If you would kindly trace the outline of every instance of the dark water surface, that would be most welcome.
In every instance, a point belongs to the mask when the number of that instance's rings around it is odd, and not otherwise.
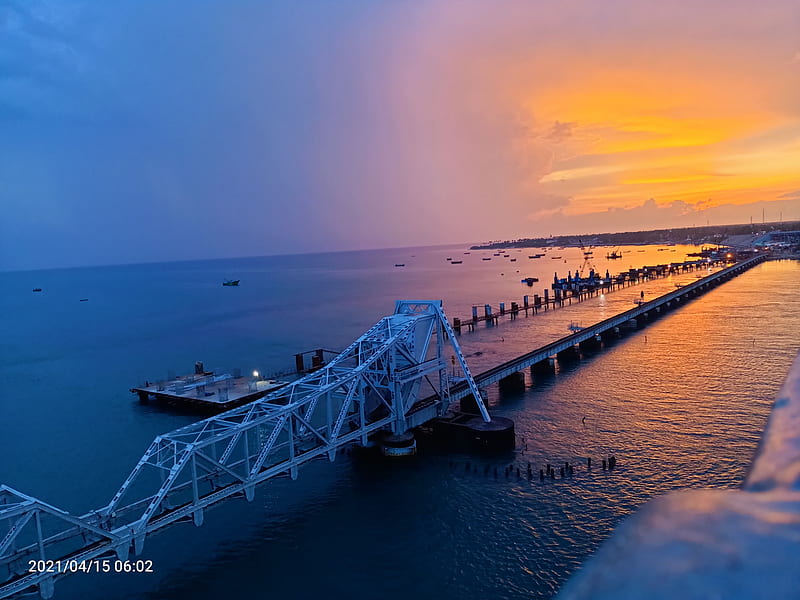
[[[534,380],[527,373],[525,391],[501,393],[496,386],[488,389],[493,412],[515,419],[519,443],[517,452],[494,458],[431,452],[408,461],[375,463],[346,456],[302,468],[298,481],[274,480],[261,488],[254,502],[230,501],[208,513],[204,527],[176,526],[147,540],[144,557],[154,560],[155,575],[74,575],[56,584],[56,598],[383,598],[435,597],[471,599],[549,597],[626,515],[655,495],[685,487],[735,487],[742,482],[777,392],[797,350],[800,337],[800,262],[764,263],[578,363],[560,367],[558,374]],[[292,367],[292,353],[317,347],[343,348],[384,314],[391,313],[395,299],[443,299],[448,316],[467,317],[474,304],[520,301],[523,294],[541,293],[554,274],[582,266],[576,249],[552,250],[563,258],[527,259],[528,251],[480,261],[487,253],[455,248],[430,248],[1,274],[0,310],[0,482],[77,514],[107,503],[154,436],[197,418],[138,402],[126,389],[143,381],[191,371],[195,360],[203,360],[208,368],[277,371]],[[621,290],[569,308],[460,336],[460,341],[475,372],[564,335],[573,319],[586,325],[629,308],[643,290],[648,298],[695,279],[693,273]],[[684,258],[685,248],[626,248],[623,261],[608,262],[612,271]],[[579,465],[572,479],[541,482],[524,475],[529,461],[534,469],[567,461]],[[599,459],[613,453],[619,460],[615,472],[602,471]],[[222,279],[241,278],[241,288],[222,288]],[[525,276],[541,277],[532,290],[518,281]],[[522,477],[504,475],[505,466],[521,467]],[[594,457],[595,469],[586,472],[587,456]],[[597,268],[604,273],[607,262],[598,255]],[[446,256],[465,263],[448,265]]]

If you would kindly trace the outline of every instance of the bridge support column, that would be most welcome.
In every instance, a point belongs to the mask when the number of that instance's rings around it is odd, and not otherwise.
[[[573,346],[564,350],[563,350],[557,354],[558,363],[575,361],[580,359],[580,352],[578,346]]]
[[[579,347],[581,351],[586,352],[594,352],[600,350],[601,344],[599,336],[590,338],[579,343]]]
[[[555,372],[555,360],[551,357],[538,362],[533,364],[530,368],[532,378],[536,378],[536,376],[550,375]]]
[[[499,390],[501,394],[506,393],[515,394],[524,391],[525,387],[525,378],[523,372],[516,372],[500,380],[498,383]]]
[[[620,332],[619,327],[615,327],[604,330],[601,334],[601,337],[604,342],[610,341],[620,337]]]
[[[473,394],[469,394],[460,400],[460,408],[461,412],[473,414],[480,414],[480,410]],[[480,392],[485,406],[488,404],[488,396],[485,391],[481,388]]]
[[[413,432],[409,431],[399,434],[394,434],[386,435],[381,442],[381,450],[384,456],[397,457],[411,456],[416,454],[417,444]]]
[[[622,325],[622,326],[627,329],[638,329],[639,325],[638,321],[635,319],[631,319],[627,321]]]

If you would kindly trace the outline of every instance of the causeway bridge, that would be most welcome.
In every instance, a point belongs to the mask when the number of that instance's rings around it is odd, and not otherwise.
[[[679,304],[766,259],[760,256],[739,263],[477,375],[473,376],[439,301],[397,301],[394,314],[383,318],[319,371],[314,372],[254,402],[160,435],[154,440],[108,504],[78,517],[6,485],[0,485],[0,599],[38,592],[43,599],[53,597],[55,580],[98,564],[119,564],[142,552],[146,537],[177,523],[203,524],[207,509],[231,497],[253,501],[256,486],[278,476],[298,477],[299,466],[316,459],[335,460],[338,450],[352,444],[366,445],[375,434],[401,436],[416,426],[447,414],[453,401],[472,395],[483,421],[492,422],[479,388],[517,375],[521,370],[548,362],[551,356],[574,354],[579,345],[593,344],[628,323],[638,322]],[[450,375],[449,356],[456,356],[460,377]]]

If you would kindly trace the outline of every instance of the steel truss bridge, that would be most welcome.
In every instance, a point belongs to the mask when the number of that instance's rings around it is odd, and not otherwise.
[[[37,590],[43,599],[52,597],[56,579],[95,559],[128,559],[131,550],[140,555],[147,536],[178,522],[203,523],[205,509],[233,496],[253,500],[255,487],[273,477],[286,474],[296,479],[300,465],[321,457],[334,462],[338,449],[351,444],[367,444],[369,436],[382,430],[399,434],[447,412],[452,399],[451,388],[466,386],[474,395],[484,421],[491,419],[439,301],[397,301],[394,314],[382,319],[321,369],[254,402],[156,437],[108,505],[78,517],[4,485],[0,485],[0,598]],[[456,379],[448,375],[447,354],[455,356],[463,376]],[[28,572],[31,559],[54,565],[53,572]]]

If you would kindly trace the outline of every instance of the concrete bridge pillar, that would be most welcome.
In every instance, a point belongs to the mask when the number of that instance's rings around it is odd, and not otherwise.
[[[614,327],[603,331],[601,334],[602,339],[606,342],[619,338],[620,334],[619,327]]]
[[[580,359],[580,354],[579,347],[575,346],[570,347],[557,353],[557,358],[559,363],[575,361]]]
[[[623,324],[623,327],[627,329],[638,329],[639,324],[637,320],[635,319],[630,319]]]
[[[460,400],[460,410],[463,412],[473,414],[480,414],[480,410],[473,394],[470,393]],[[485,405],[488,407],[488,396],[483,389],[479,389]]]
[[[592,352],[597,351],[601,348],[601,344],[599,338],[593,337],[588,339],[580,342],[579,345],[580,350],[586,352]]]
[[[523,372],[516,372],[500,380],[498,383],[499,390],[501,395],[505,393],[516,394],[525,390],[525,377]]]
[[[535,378],[536,376],[547,375],[554,373],[555,369],[555,360],[551,357],[540,361],[536,363],[530,367],[531,372],[531,376]]]

